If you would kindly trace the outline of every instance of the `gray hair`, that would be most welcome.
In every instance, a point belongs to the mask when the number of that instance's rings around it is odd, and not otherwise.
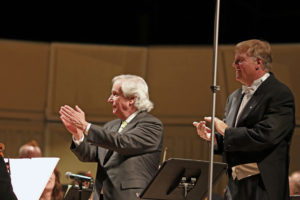
[[[121,89],[125,97],[136,97],[135,104],[134,104],[138,111],[145,111],[149,112],[154,108],[153,103],[149,100],[148,86],[144,79],[138,76],[134,75],[127,74],[125,75],[121,75],[115,76],[112,80],[113,85],[117,82],[121,82]]]
[[[252,39],[250,40],[242,41],[236,45],[236,52],[243,52],[247,53],[247,55],[252,57],[259,58],[263,61],[263,66],[262,66],[267,72],[271,71],[272,67],[272,62],[271,47],[269,43],[269,42],[261,40],[256,39]]]

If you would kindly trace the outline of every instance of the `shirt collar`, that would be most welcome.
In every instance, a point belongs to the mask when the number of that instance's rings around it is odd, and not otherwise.
[[[242,86],[243,92],[244,93],[246,92],[244,91],[248,89],[247,88],[253,91],[254,93],[256,90],[261,84],[263,82],[270,76],[270,73],[267,73],[265,74],[261,77],[260,78],[255,80],[252,84],[252,85],[248,87],[244,85]]]
[[[138,111],[137,111],[132,114],[125,120],[127,124],[131,122],[129,121],[132,121],[135,116],[140,112]]]

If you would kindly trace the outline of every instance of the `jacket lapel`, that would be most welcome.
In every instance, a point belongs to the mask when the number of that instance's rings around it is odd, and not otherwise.
[[[247,118],[247,117],[261,101],[264,98],[266,91],[270,90],[268,88],[270,84],[274,78],[275,77],[271,74],[268,79],[263,82],[258,88],[255,92],[252,97],[246,105],[243,110],[240,116],[239,120],[237,124],[237,126]]]
[[[261,92],[260,94],[254,94],[247,104],[245,106],[241,114],[240,115],[239,119],[237,123],[237,127],[242,121],[244,121],[251,112],[257,105],[263,97],[264,96]]]
[[[112,155],[113,154],[113,150],[108,150],[105,156],[103,163],[104,166]]]
[[[237,113],[241,103],[243,95],[242,94],[242,90],[240,89],[237,93],[237,94],[232,97],[232,101],[229,112],[226,117],[226,124],[230,127],[234,127],[236,119]]]
[[[112,155],[114,151],[109,149],[105,149],[106,151],[106,152],[103,162],[103,166],[105,165]],[[117,120],[115,124],[114,122],[114,125],[109,129],[113,132],[117,132],[120,126],[122,121],[121,120]]]
[[[141,111],[143,112],[139,112],[132,120],[132,121],[129,122],[124,128],[121,132],[121,134],[125,134],[127,131],[132,129],[135,125],[138,120],[145,115],[145,112]]]
[[[139,112],[132,121],[126,125],[120,133],[117,134],[126,134],[127,131],[132,129],[135,125],[138,120],[145,115],[145,112]],[[114,157],[113,153],[115,152],[112,150],[107,150],[107,152],[104,159],[103,164],[104,165],[111,165],[111,161],[112,162],[114,161],[110,158]],[[119,121],[117,121],[115,125],[113,125],[112,129],[118,131],[119,128],[122,122],[120,119]]]

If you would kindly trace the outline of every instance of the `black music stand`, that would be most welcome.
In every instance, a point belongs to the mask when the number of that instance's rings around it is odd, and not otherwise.
[[[291,197],[290,195],[290,200],[300,200],[300,195],[292,195]]]
[[[164,162],[156,174],[147,186],[142,192],[139,196],[141,200],[142,199],[163,200],[200,200],[204,199],[207,195],[208,191],[208,187],[209,161],[194,160],[184,159],[172,158]],[[215,184],[217,181],[226,170],[227,164],[224,163],[214,162],[213,169],[213,183]]]
[[[65,195],[64,200],[88,200],[90,197],[92,193],[92,189],[90,188],[80,188],[75,186],[71,186],[71,188],[67,190]]]

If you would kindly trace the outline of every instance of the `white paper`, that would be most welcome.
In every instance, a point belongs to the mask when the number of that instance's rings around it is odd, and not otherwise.
[[[11,175],[11,179],[13,190],[18,199],[19,200],[38,200],[42,193],[60,158],[41,157],[43,158],[27,158],[9,159],[10,169]],[[9,160],[5,159],[5,163]]]

